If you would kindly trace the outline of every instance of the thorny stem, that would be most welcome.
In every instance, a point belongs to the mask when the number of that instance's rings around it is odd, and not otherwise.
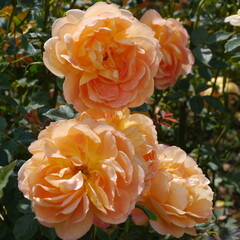
[[[55,78],[54,87],[54,92],[51,102],[52,106],[55,107],[57,102],[58,90],[57,81],[59,80]]]
[[[201,0],[196,11],[197,19],[195,24],[195,28],[197,28],[200,18],[200,14],[201,8],[205,1],[206,0]]]
[[[214,78],[214,81],[212,87],[212,91],[210,96],[213,96],[214,92],[216,88],[217,79],[219,75],[220,69],[218,69]],[[209,112],[209,107],[208,110]]]
[[[45,7],[44,16],[43,27],[45,31],[47,27],[47,25],[49,14],[50,7],[49,0],[45,0]]]
[[[186,101],[182,101],[184,102],[180,102],[180,111],[179,126],[179,130],[177,142],[178,142],[178,146],[184,149],[185,145],[185,138],[186,122]]]
[[[201,126],[202,133],[201,135],[201,139],[199,145],[198,149],[199,148],[200,150],[203,144],[203,141],[205,137],[205,133],[204,135],[205,132],[207,121],[205,121],[205,119],[209,119],[210,111],[210,106],[208,106],[206,115],[203,120]],[[212,87],[212,91],[210,95],[211,96],[213,96],[216,86],[217,78],[219,76],[219,72],[220,70],[218,69],[215,75],[214,80]],[[197,161],[198,163],[200,159],[200,155],[198,155]]]

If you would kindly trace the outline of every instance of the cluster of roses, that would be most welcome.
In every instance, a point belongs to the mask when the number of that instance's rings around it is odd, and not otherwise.
[[[80,10],[69,10],[66,16],[55,21],[52,28],[53,37],[45,43],[44,64],[56,75],[65,77],[63,89],[66,101],[74,106],[79,113],[75,119],[65,120],[54,122],[39,134],[38,139],[30,145],[29,150],[33,155],[19,170],[19,187],[25,197],[32,201],[32,207],[39,222],[48,227],[54,227],[58,236],[65,240],[75,240],[86,234],[93,224],[107,229],[111,224],[121,224],[131,215],[132,220],[139,225],[149,223],[159,234],[171,234],[178,238],[185,233],[196,235],[194,225],[208,221],[211,217],[213,194],[209,186],[209,182],[193,159],[187,156],[185,152],[177,147],[158,144],[156,130],[151,119],[141,114],[130,114],[128,107],[135,107],[141,105],[152,95],[154,88],[164,89],[175,83],[179,75],[189,73],[193,62],[192,54],[187,47],[188,35],[185,29],[174,19],[165,20],[154,10],[147,11],[139,22],[129,11],[119,9],[116,5],[98,2],[85,12]],[[138,204],[158,215],[156,220],[149,219],[145,212],[134,206]]]

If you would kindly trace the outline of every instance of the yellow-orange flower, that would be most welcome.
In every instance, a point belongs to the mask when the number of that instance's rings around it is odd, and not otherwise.
[[[101,225],[108,224],[116,224],[124,222],[134,207],[136,201],[144,186],[144,170],[136,163],[139,161],[135,155],[134,148],[130,141],[126,138],[122,132],[116,130],[111,126],[104,122],[96,121],[90,118],[86,118],[80,121],[74,119],[60,121],[53,123],[45,130],[40,133],[38,140],[34,142],[30,145],[29,150],[33,155],[21,168],[19,172],[19,189],[23,192],[24,196],[32,201],[32,206],[38,220],[42,224],[48,227],[54,227],[59,237],[65,240],[74,240],[79,238],[85,234],[93,224]]]
[[[135,107],[144,103],[153,92],[154,84],[153,78],[156,73],[160,59],[159,43],[154,37],[154,33],[151,28],[141,23],[128,11],[119,9],[116,5],[99,2],[89,8],[86,12],[79,10],[69,10],[66,16],[57,20],[53,25],[52,30],[52,37],[45,43],[44,62],[47,67],[56,75],[65,77],[63,89],[67,102],[73,104],[77,111],[82,111],[88,108],[100,109],[104,111],[111,109],[121,109],[124,107]]]
[[[237,14],[229,16],[225,18],[224,22],[229,22],[231,25],[236,26],[240,26],[240,8],[237,13]]]
[[[212,213],[212,204],[213,194],[211,189],[208,185],[209,181],[202,172],[193,159],[187,156],[185,152],[179,148],[174,146],[168,147],[164,145],[159,145],[158,162],[159,165],[158,172],[152,180],[151,185],[148,192],[142,196],[142,201],[138,203],[142,204],[153,212],[158,215],[158,220],[149,220],[152,227],[160,234],[170,234],[176,237],[180,237],[185,233],[195,235],[196,233],[194,227],[197,223],[203,223],[210,220]],[[134,209],[132,216],[134,221],[138,224],[144,224],[147,220],[146,215],[138,209],[139,210]]]
[[[77,116],[79,120],[90,117],[98,121],[102,121],[106,122],[112,126],[116,129],[121,131],[130,140],[134,147],[135,153],[141,161],[139,163],[144,170],[145,174],[145,181],[151,179],[155,174],[157,169],[155,160],[158,147],[157,134],[155,127],[151,119],[145,115],[136,113],[130,114],[130,110],[126,108],[120,111],[112,111],[104,112],[94,109],[89,109],[82,113]]]
[[[151,27],[155,33],[155,38],[159,41],[163,57],[159,65],[158,71],[155,77],[155,85],[157,89],[164,89],[173,85],[178,80],[179,76],[190,73],[192,66],[194,62],[194,58],[191,52],[187,47],[189,37],[187,32],[183,26],[176,20],[171,18],[167,19],[163,19],[157,11],[151,9],[146,12],[142,17],[140,21]]]
[[[20,27],[23,33],[27,33],[30,28],[35,27],[35,21],[31,20],[30,22],[23,24],[23,20],[24,22],[26,20],[28,15],[30,12],[29,10],[22,12],[21,12],[16,15],[13,16],[13,21],[11,22],[10,31],[11,29],[10,34],[13,34],[16,39],[22,35],[19,30],[17,31],[16,32],[16,27]],[[0,10],[0,17],[5,19],[9,22],[11,15],[13,11],[13,6],[9,5]],[[3,34],[7,33],[6,29],[0,27],[0,34]],[[16,24],[17,22],[21,22],[21,24]],[[18,25],[20,26],[17,26]]]
[[[229,104],[229,108],[231,108],[234,103],[239,101],[240,94],[240,90],[238,86],[233,82],[231,82],[228,78],[224,80],[224,77],[220,76],[221,77],[217,77],[217,79],[213,78],[207,83],[211,87],[207,89],[200,93],[201,96],[209,96],[212,94],[213,96],[219,98],[222,94],[227,93],[228,95]],[[213,87],[215,84],[214,91],[213,90],[213,88]],[[213,94],[212,93],[212,90],[213,92]]]

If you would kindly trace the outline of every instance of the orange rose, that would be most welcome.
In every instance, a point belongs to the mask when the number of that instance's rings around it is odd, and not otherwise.
[[[154,82],[153,78],[156,74],[160,59],[159,43],[154,37],[154,33],[151,28],[141,23],[128,11],[119,9],[116,5],[99,2],[90,7],[86,12],[79,10],[72,10],[68,11],[66,17],[59,19],[53,24],[52,31],[52,38],[45,43],[45,50],[43,58],[45,64],[54,74],[65,77],[65,82],[63,87],[64,95],[68,103],[73,104],[77,111],[82,111],[88,108],[99,109],[105,111],[112,109],[120,109],[124,107],[135,107],[141,105],[153,94]]]
[[[154,125],[151,119],[144,115],[136,113],[130,114],[130,110],[126,108],[121,111],[112,111],[104,112],[94,109],[89,109],[82,113],[78,115],[77,119],[81,120],[89,117],[99,121],[103,121],[108,123],[116,129],[121,131],[131,142],[135,149],[135,153],[141,161],[139,163],[144,170],[146,175],[145,181],[152,178],[155,174],[157,169],[155,161],[156,157],[156,153],[158,148],[157,133]]]
[[[29,150],[33,155],[21,168],[19,172],[19,189],[23,192],[24,196],[32,201],[32,206],[38,220],[42,224],[48,227],[54,227],[59,237],[65,240],[74,240],[79,238],[87,232],[93,224],[104,226],[107,224],[116,224],[124,222],[134,207],[136,201],[144,186],[144,170],[136,163],[139,161],[135,155],[134,148],[130,141],[126,138],[122,132],[116,130],[108,124],[88,118],[84,118],[81,122],[74,119],[60,121],[53,123],[45,130],[40,133],[38,140],[34,142],[30,145]]]
[[[176,20],[171,18],[166,20],[161,17],[159,13],[154,10],[148,10],[142,17],[140,21],[151,27],[155,33],[155,38],[160,42],[161,50],[163,57],[159,65],[158,71],[155,77],[155,85],[157,89],[164,89],[175,84],[179,77],[181,75],[190,73],[192,66],[194,62],[194,58],[191,52],[187,47],[189,37],[187,32],[183,26]]]
[[[179,148],[174,146],[168,147],[164,145],[159,145],[158,162],[159,165],[158,172],[152,180],[148,193],[143,195],[140,203],[158,215],[158,221],[149,220],[151,226],[160,234],[170,234],[176,237],[180,237],[185,233],[195,235],[196,233],[194,227],[197,223],[203,223],[210,220],[212,213],[212,206],[213,194],[211,189],[208,185],[209,181],[205,176],[192,158],[188,157],[184,151]],[[146,215],[138,209],[134,209],[132,216],[136,224],[144,224],[147,220]]]

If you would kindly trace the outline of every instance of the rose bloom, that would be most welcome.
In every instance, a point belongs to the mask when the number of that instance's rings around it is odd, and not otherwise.
[[[228,93],[229,108],[232,108],[233,104],[239,101],[240,94],[240,90],[238,86],[233,82],[231,82],[229,78],[225,79],[225,84],[224,81],[224,77],[220,76],[219,78],[218,76],[215,82],[215,78],[213,78],[206,84],[210,86],[212,86],[211,87],[201,92],[200,95],[203,96],[210,96],[212,93],[212,87],[215,84],[214,90],[213,92],[213,96],[218,98],[225,93]]]
[[[176,83],[176,82],[180,76],[186,74],[190,73],[192,66],[194,62],[194,58],[191,52],[187,47],[189,37],[187,32],[183,26],[176,20],[171,18],[166,20],[161,17],[159,13],[152,9],[147,11],[142,17],[140,21],[151,27],[155,33],[155,37],[159,42],[161,47],[161,51],[163,55],[162,59],[159,65],[158,71],[155,77],[155,85],[157,89],[164,89],[171,86]]]
[[[231,25],[236,26],[240,26],[240,8],[237,13],[237,14],[229,16],[225,18],[224,22],[229,22]]]
[[[122,132],[116,130],[106,123],[87,118],[81,121],[73,120],[65,120],[52,123],[45,130],[40,133],[38,140],[30,144],[29,151],[33,154],[32,158],[24,163],[19,172],[19,189],[23,192],[24,196],[32,201],[32,206],[38,220],[43,225],[49,227],[54,227],[58,236],[65,240],[74,240],[79,238],[85,234],[90,228],[94,224],[101,226],[106,226],[109,224],[118,224],[124,222],[134,207],[137,199],[142,191],[144,186],[144,170],[137,164],[138,160],[131,142],[126,138]]]
[[[88,108],[100,109],[104,111],[111,109],[120,109],[124,107],[135,107],[143,104],[145,100],[152,95],[154,87],[154,82],[153,78],[156,74],[160,59],[159,43],[154,37],[154,33],[151,28],[141,23],[128,11],[119,9],[116,5],[99,2],[92,6],[85,12],[77,9],[68,11],[65,17],[59,19],[52,25],[52,37],[45,44],[45,50],[43,58],[45,64],[53,74],[60,76],[65,77],[63,88],[65,98],[68,103],[73,104],[77,111],[82,111]]]
[[[159,145],[158,161],[159,167],[157,173],[153,179],[150,187],[148,193],[143,195],[140,203],[159,216],[157,220],[149,220],[151,226],[160,234],[170,234],[176,237],[180,237],[185,233],[195,235],[196,233],[194,227],[197,223],[204,223],[210,220],[212,213],[212,207],[213,193],[211,189],[208,185],[209,181],[205,176],[192,158],[188,157],[184,151],[175,146],[168,147],[164,145]],[[133,221],[137,224],[144,224],[148,220],[146,215],[139,209],[134,209],[132,215]]]
[[[152,178],[154,176],[157,169],[156,162],[156,153],[158,148],[157,133],[154,124],[150,118],[142,114],[137,113],[131,114],[130,113],[129,109],[126,108],[120,111],[113,111],[103,112],[99,110],[93,109],[89,109],[82,113],[77,116],[77,120],[81,120],[85,118],[92,118],[98,121],[102,121],[106,122],[112,126],[116,129],[121,131],[131,142],[135,149],[135,153],[140,161],[139,163],[144,170],[145,174],[145,181]]]

